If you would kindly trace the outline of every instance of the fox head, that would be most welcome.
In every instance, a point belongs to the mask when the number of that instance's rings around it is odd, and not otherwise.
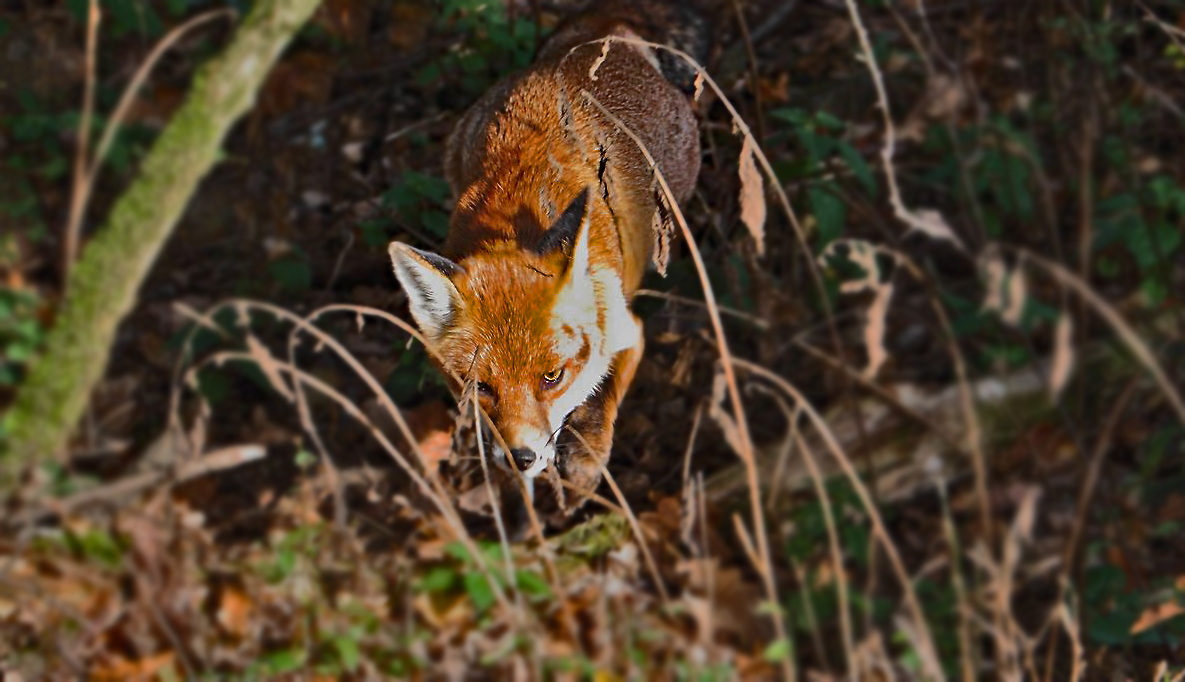
[[[532,248],[524,248],[512,240],[496,241],[456,262],[397,242],[389,245],[395,274],[408,295],[412,315],[427,341],[434,347],[446,373],[465,381],[466,396],[473,390],[505,442],[518,469],[530,479],[539,474],[555,456],[555,443],[569,415],[598,391],[611,366],[613,355],[640,342],[640,330],[627,304],[618,268],[595,257],[605,249],[590,250],[590,229],[596,204],[589,189],[575,197]],[[605,208],[601,220],[612,220]],[[495,461],[506,461],[500,452]]]

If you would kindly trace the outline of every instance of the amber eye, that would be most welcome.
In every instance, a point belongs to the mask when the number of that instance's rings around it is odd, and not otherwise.
[[[478,382],[477,386],[477,390],[480,395],[491,398],[494,396],[494,392],[491,386],[483,382]]]
[[[562,367],[542,375],[542,379],[545,387],[550,388],[555,386],[563,379],[564,373],[564,368]]]

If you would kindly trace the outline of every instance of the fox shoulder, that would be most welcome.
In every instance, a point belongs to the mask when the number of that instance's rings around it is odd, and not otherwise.
[[[499,137],[509,129],[520,129],[526,119],[540,126],[525,140],[527,147],[555,144],[555,129],[563,128],[581,138],[574,142],[596,170],[596,149],[626,148],[620,167],[632,169],[631,185],[649,185],[646,162],[630,142],[606,143],[605,138],[621,137],[612,123],[603,120],[594,125],[571,120],[571,110],[587,106],[581,96],[587,90],[625,126],[636,133],[653,156],[680,202],[692,192],[699,168],[698,131],[689,96],[695,80],[695,69],[678,56],[638,44],[617,44],[604,56],[597,41],[610,36],[670,45],[701,61],[707,46],[706,24],[698,13],[685,4],[648,1],[637,3],[612,0],[594,4],[591,10],[564,21],[548,39],[533,66],[501,81],[481,97],[460,119],[446,146],[445,173],[459,196],[473,181],[490,175],[492,169],[506,163],[505,155],[519,153],[523,145],[499,147]],[[596,61],[600,77],[591,77],[590,66]],[[543,107],[538,102],[549,99],[553,102]]]

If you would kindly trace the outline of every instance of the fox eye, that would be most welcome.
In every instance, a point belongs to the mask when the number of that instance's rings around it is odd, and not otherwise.
[[[550,388],[555,386],[563,379],[564,373],[564,368],[561,367],[557,369],[543,374],[542,379],[545,387]]]
[[[483,382],[477,382],[477,390],[480,395],[491,398],[494,396],[494,392],[491,386]]]

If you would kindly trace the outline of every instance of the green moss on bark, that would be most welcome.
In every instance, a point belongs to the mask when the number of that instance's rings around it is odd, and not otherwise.
[[[87,246],[69,280],[67,293],[43,354],[33,367],[3,425],[9,441],[5,452],[0,454],[0,491],[10,488],[18,471],[40,459],[58,454],[81,416],[93,388],[103,375],[118,324],[135,304],[138,289],[200,181],[214,163],[222,143],[231,126],[252,107],[257,90],[284,48],[318,5],[320,0],[258,0],[224,52],[197,72],[185,103],[157,140],[143,162],[138,178],[118,201],[100,232]]]

